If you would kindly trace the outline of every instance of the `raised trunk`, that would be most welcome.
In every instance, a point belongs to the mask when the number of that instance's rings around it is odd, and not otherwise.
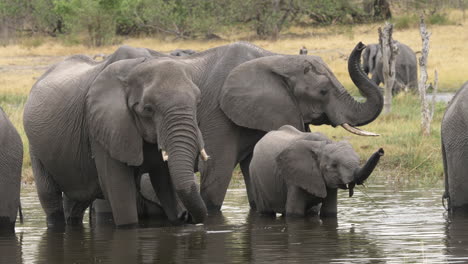
[[[194,180],[194,165],[202,144],[193,116],[189,115],[178,115],[174,121],[177,122],[169,122],[173,125],[167,127],[167,136],[164,144],[167,148],[168,162],[169,170],[173,184],[177,194],[191,216],[191,221],[195,223],[199,223],[203,222],[207,214],[207,210],[205,205],[198,190],[197,184]]]
[[[371,156],[368,160],[364,166],[356,170],[354,174],[354,178],[353,182],[348,185],[349,191],[349,197],[353,197],[353,190],[356,184],[361,186],[364,182],[370,175],[375,168],[378,163],[380,159],[380,157],[384,155],[384,150],[381,148]]]
[[[344,106],[343,110],[340,111],[343,116],[337,119],[340,123],[335,125],[342,125],[343,123],[347,123],[353,126],[360,126],[365,125],[373,121],[381,113],[383,106],[383,97],[378,86],[368,78],[367,74],[365,74],[361,68],[360,63],[361,52],[366,46],[360,42],[356,46],[349,57],[348,64],[348,68],[349,74],[353,82],[358,88],[360,92],[366,99],[366,101],[362,103],[357,101],[345,90],[339,95],[339,99]]]
[[[380,159],[380,157],[384,155],[384,150],[381,148],[371,156],[363,167],[356,171],[354,178],[354,182],[359,185],[363,184],[363,183],[370,175],[378,163]]]

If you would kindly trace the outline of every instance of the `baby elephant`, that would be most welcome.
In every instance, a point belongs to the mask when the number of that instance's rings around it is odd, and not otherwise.
[[[258,212],[264,214],[280,213],[289,216],[304,216],[310,214],[317,213],[315,209],[321,202],[320,216],[337,216],[337,188],[348,189],[351,197],[355,184],[362,184],[369,176],[377,164],[384,151],[380,149],[374,153],[364,166],[360,168],[358,155],[348,142],[333,142],[321,133],[308,133],[302,132],[289,125],[285,125],[278,130],[267,133],[255,146],[252,160],[250,164],[251,187],[253,191],[253,204]]]
[[[20,136],[0,106],[0,233],[10,233],[14,232],[15,223],[18,211],[20,208],[20,191],[21,173],[23,158],[23,145]]]

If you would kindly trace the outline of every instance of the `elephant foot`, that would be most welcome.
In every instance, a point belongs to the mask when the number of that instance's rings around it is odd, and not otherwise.
[[[83,218],[81,217],[70,217],[66,219],[66,224],[72,226],[81,226],[83,222]]]
[[[133,224],[129,224],[117,225],[117,229],[133,229],[138,227],[138,223],[131,223]]]
[[[50,228],[54,229],[56,228],[60,228],[60,229],[65,227],[66,223],[63,211],[57,211],[47,216],[47,227]]]
[[[16,231],[14,229],[15,227],[15,222],[11,222],[9,217],[5,216],[1,217],[0,218],[0,235],[8,234],[12,234]]]

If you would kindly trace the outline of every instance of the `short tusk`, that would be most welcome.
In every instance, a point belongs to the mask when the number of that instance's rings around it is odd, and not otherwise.
[[[161,152],[162,154],[163,161],[167,161],[169,157],[166,151],[162,150]]]
[[[206,161],[211,157],[206,153],[205,149],[202,149],[200,152],[202,160],[205,161]]]
[[[359,129],[348,124],[347,123],[343,123],[341,126],[346,130],[354,134],[362,136],[381,136],[378,134],[374,133]]]

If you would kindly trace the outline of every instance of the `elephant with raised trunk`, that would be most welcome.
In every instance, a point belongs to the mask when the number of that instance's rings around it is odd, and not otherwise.
[[[20,137],[17,131],[1,107],[0,108],[0,233],[13,233],[14,231],[17,215],[19,210],[21,217],[20,200],[20,195],[21,175],[23,159],[23,145]]]
[[[207,211],[193,176],[195,163],[199,155],[206,159],[203,139],[197,122],[197,105],[200,100],[200,90],[191,78],[192,70],[184,63],[173,60],[162,54],[145,49],[123,47],[101,62],[96,62],[85,56],[73,56],[53,66],[34,85],[25,106],[24,115],[24,125],[30,144],[31,161],[39,198],[47,217],[48,226],[81,223],[84,211],[95,198],[105,198],[109,200],[113,213],[114,221],[117,226],[137,224],[136,191],[135,176],[149,171],[152,184],[169,219],[174,222],[185,221],[197,223],[204,221]],[[177,211],[177,197],[181,200],[188,213]]]
[[[398,52],[395,58],[395,71],[396,73],[394,85],[391,93],[396,94],[402,91],[417,91],[418,87],[417,72],[417,61],[415,53],[410,47],[400,42],[396,41],[395,42],[398,48]],[[369,44],[363,54],[363,68],[366,73],[372,75],[372,80],[378,85],[384,82],[382,53],[379,44]]]
[[[337,216],[337,188],[349,189],[350,198],[353,194],[353,189],[356,184],[362,184],[370,175],[384,153],[382,149],[378,151],[361,167],[359,163],[359,156],[348,142],[333,142],[321,133],[312,133],[302,132],[289,125],[285,125],[278,130],[269,132],[256,144],[250,166],[251,183],[256,210],[263,214],[271,214],[280,213],[289,216],[303,216],[317,213],[315,209],[321,202],[320,216]]]
[[[220,210],[235,166],[239,163],[246,183],[250,202],[252,202],[249,175],[249,166],[255,144],[268,132],[289,124],[301,131],[306,131],[310,125],[321,125],[342,126],[352,132],[362,135],[376,135],[354,127],[365,125],[373,121],[381,112],[383,105],[383,97],[377,85],[369,79],[360,66],[360,57],[365,45],[360,42],[354,49],[349,57],[348,66],[350,77],[366,99],[365,103],[356,101],[337,79],[320,57],[305,55],[285,55],[272,53],[246,43],[237,43],[217,48],[192,55],[186,59],[180,58],[196,69],[204,69],[206,73],[201,83],[197,83],[201,91],[201,101],[197,115],[207,151],[211,157],[207,162],[199,164],[201,175],[201,193],[209,211]]]
[[[462,211],[468,212],[468,159],[468,82],[466,82],[455,95],[448,106],[442,119],[441,128],[442,153],[445,178],[445,192],[444,197],[448,199],[448,209],[453,212]]]

